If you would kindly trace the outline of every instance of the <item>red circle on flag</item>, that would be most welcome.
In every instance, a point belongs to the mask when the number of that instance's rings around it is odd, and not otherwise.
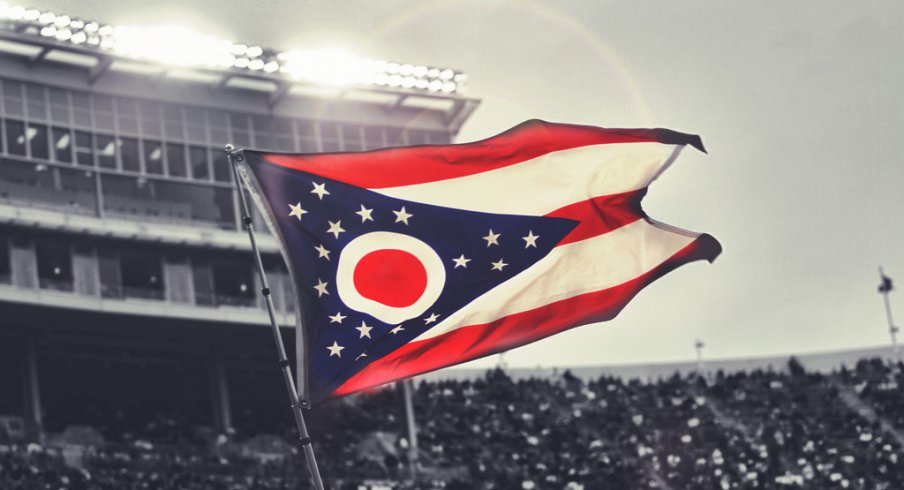
[[[361,296],[391,307],[408,307],[415,303],[424,292],[427,286],[427,270],[416,256],[406,251],[394,249],[383,249],[368,253],[355,264],[353,275],[353,281],[356,289]]]

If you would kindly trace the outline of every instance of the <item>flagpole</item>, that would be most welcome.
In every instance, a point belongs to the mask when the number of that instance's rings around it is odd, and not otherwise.
[[[416,426],[413,404],[412,388],[413,382],[411,378],[408,378],[400,380],[403,390],[409,444],[408,455],[411,476],[414,483],[417,483],[418,473],[418,446]]]
[[[243,215],[242,222],[248,234],[261,283],[261,292],[264,297],[272,331],[278,354],[278,363],[282,372],[297,428],[299,438],[298,442],[302,449],[315,486],[315,490],[324,490],[322,481],[314,454],[311,440],[304,419],[302,409],[309,407],[307,401],[300,401],[298,395],[280,331],[270,290],[256,240],[249,208],[235,162],[241,161],[243,157],[240,152],[233,145],[229,144],[225,146],[226,155],[231,165],[237,188]]]

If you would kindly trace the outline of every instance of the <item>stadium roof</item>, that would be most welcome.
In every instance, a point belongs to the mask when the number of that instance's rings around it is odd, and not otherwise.
[[[466,74],[453,69],[362,58],[336,49],[300,49],[283,51],[221,39],[178,26],[118,26],[61,14],[0,2],[0,52],[27,58],[34,63],[46,61],[86,68],[92,83],[110,70],[137,73],[272,93],[274,104],[290,91],[316,95],[331,95],[344,88],[360,88],[358,97],[387,99],[389,103],[410,105],[409,96],[418,99],[423,106],[447,111],[449,99],[460,99]]]

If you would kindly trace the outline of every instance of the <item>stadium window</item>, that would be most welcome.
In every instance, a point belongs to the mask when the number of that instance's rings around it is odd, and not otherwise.
[[[250,118],[246,115],[238,113],[230,113],[230,119],[232,132],[233,142],[237,147],[247,147],[251,145],[250,134]]]
[[[359,151],[364,148],[360,126],[354,126],[350,125],[340,127],[341,131],[344,151]]]
[[[385,127],[386,137],[386,143],[388,147],[392,147],[405,146],[407,142],[403,128],[393,127]]]
[[[231,166],[228,161],[224,151],[215,151],[212,163],[213,163],[214,179],[220,182],[232,182],[233,175]]]
[[[114,118],[114,105],[112,97],[95,94],[92,97],[92,106],[94,117],[96,127],[104,131],[114,131],[115,127]]]
[[[47,102],[45,96],[45,88],[42,86],[32,84],[28,84],[25,86],[26,90],[26,97],[28,108],[28,113],[29,119],[34,120],[47,121]]]
[[[7,284],[11,284],[11,275],[10,252],[8,241],[5,236],[0,236],[0,283]]]
[[[234,206],[232,200],[232,190],[228,188],[161,180],[154,183],[157,210],[159,216],[179,221],[186,221],[224,229],[234,229],[235,225],[234,216]]]
[[[67,125],[71,124],[70,117],[68,92],[64,90],[55,88],[49,88],[50,110],[51,122]]]
[[[73,291],[73,283],[71,253],[68,245],[65,241],[55,240],[38,240],[35,245],[39,284],[39,288],[66,291]]]
[[[92,127],[92,112],[89,95],[82,92],[71,92],[71,98],[74,124],[81,127],[90,128]]]
[[[48,129],[46,125],[33,124],[29,124],[26,130],[26,135],[28,139],[32,158],[44,159],[45,160],[49,159],[48,134]]]
[[[8,80],[3,80],[3,107],[5,116],[24,117],[24,102],[22,92],[23,88],[21,83]]]
[[[95,137],[95,148],[98,160],[99,167],[114,169],[116,168],[116,141],[112,135],[98,134]]]
[[[241,260],[219,259],[211,262],[214,286],[218,305],[241,306],[253,306],[255,302],[254,286],[251,268],[247,261]]]
[[[126,297],[145,299],[163,299],[164,287],[162,277],[162,262],[160,256],[148,251],[131,250],[121,252],[120,257],[121,274],[123,290]]]
[[[206,143],[206,119],[204,110],[196,107],[186,107],[186,136],[188,141],[201,142]]]
[[[139,107],[141,126],[141,130],[145,135],[157,137],[161,137],[161,119],[159,113],[159,104],[149,101],[142,101],[139,103]]]
[[[339,127],[333,123],[325,122],[320,124],[320,137],[321,147],[323,152],[332,152],[341,151],[342,149],[339,132]]]
[[[110,214],[133,218],[148,217],[157,217],[160,213],[160,209],[165,207],[165,202],[154,201],[154,183],[143,177],[135,177],[118,174],[102,173],[100,177],[103,196],[104,211]]]
[[[54,159],[59,162],[72,163],[72,145],[71,134],[68,129],[60,128],[52,128],[52,138]]]
[[[5,123],[6,125],[6,130],[7,152],[12,155],[24,156],[26,153],[26,143],[25,126],[23,122],[7,120]]]
[[[181,144],[166,143],[166,152],[168,173],[170,176],[183,177],[187,177],[187,173],[185,155],[185,146]]]
[[[140,162],[138,145],[138,141],[134,138],[122,138],[119,140],[120,148],[120,154],[122,161],[122,169],[127,171],[140,172]]]
[[[306,121],[296,121],[296,133],[298,137],[300,146],[300,151],[308,153],[313,153],[319,151],[318,148],[316,128],[313,122]]]
[[[429,143],[428,136],[426,132],[413,130],[408,130],[408,145],[423,145]]]
[[[75,131],[75,141],[76,163],[79,165],[93,167],[94,165],[93,159],[92,138],[91,133],[80,131]]]
[[[59,174],[59,179],[62,192],[58,193],[65,198],[71,212],[79,212],[83,214],[96,215],[97,209],[96,181],[92,172],[76,168],[65,168],[61,167],[53,170]]]
[[[210,173],[209,170],[209,162],[207,148],[193,146],[189,148],[189,158],[192,174],[192,178],[200,180],[209,180]]]
[[[116,100],[116,108],[118,124],[120,132],[125,132],[134,134],[138,133],[138,114],[137,101],[130,99],[120,98]]]
[[[278,118],[274,120],[274,124],[276,135],[276,151],[291,152],[296,151],[294,139],[294,128],[291,120],[287,119]]]
[[[253,125],[254,141],[254,148],[260,149],[275,150],[274,133],[272,121],[270,118],[261,116],[254,116],[250,119]]]
[[[162,106],[163,111],[163,115],[165,135],[167,139],[184,140],[184,128],[181,110],[181,106],[166,104]]]
[[[195,297],[195,303],[199,305],[204,305],[211,306],[216,304],[216,301],[214,289],[213,278],[210,265],[208,260],[200,257],[191,258],[192,275]]]
[[[385,147],[385,143],[383,139],[383,130],[379,127],[364,127],[364,139],[365,149],[376,149]]]
[[[160,142],[143,140],[145,163],[145,171],[149,174],[163,174],[163,150]]]
[[[101,296],[105,298],[119,298],[123,297],[123,291],[122,280],[120,272],[120,263],[118,255],[115,251],[106,247],[99,247],[97,251]]]

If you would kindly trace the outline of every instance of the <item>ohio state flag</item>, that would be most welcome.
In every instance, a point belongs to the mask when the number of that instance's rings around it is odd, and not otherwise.
[[[677,229],[649,219],[640,207],[647,188],[687,144],[704,151],[699,137],[662,129],[606,129],[531,120],[493,138],[459,145],[407,147],[355,153],[283,154],[244,150],[239,171],[280,241],[299,300],[297,348],[299,391],[304,399],[315,402],[507,350],[580,325],[611,319],[646,285],[684,263],[701,259],[712,261],[722,249],[712,236]]]

